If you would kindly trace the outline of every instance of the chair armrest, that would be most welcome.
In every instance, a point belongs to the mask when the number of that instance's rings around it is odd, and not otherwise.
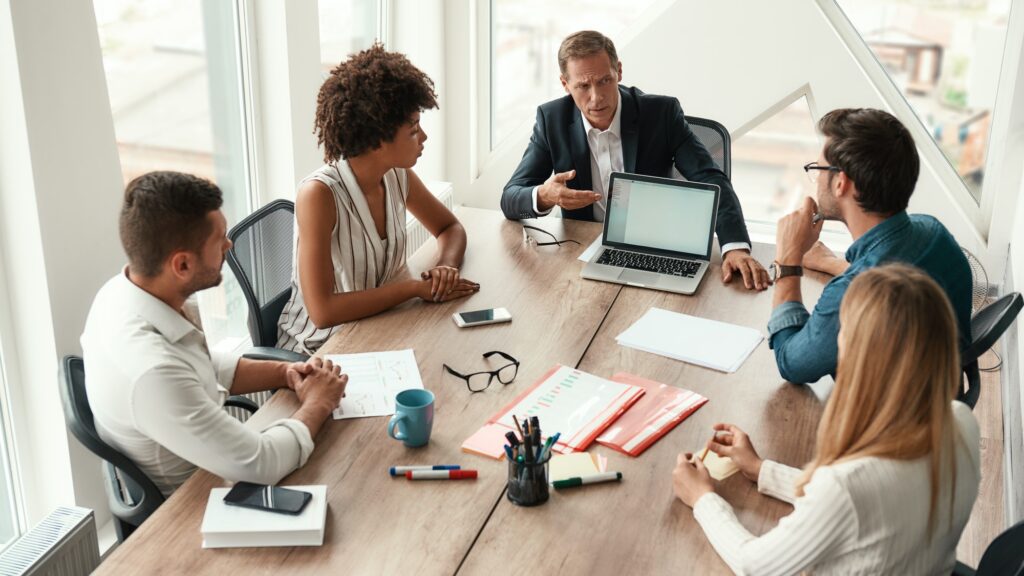
[[[231,396],[225,401],[224,406],[238,408],[246,411],[251,414],[256,412],[259,407],[255,402],[248,398],[236,395],[237,396]]]
[[[282,349],[270,347],[253,347],[241,357],[253,360],[264,360],[288,362],[304,362],[308,360],[309,356],[304,354]]]

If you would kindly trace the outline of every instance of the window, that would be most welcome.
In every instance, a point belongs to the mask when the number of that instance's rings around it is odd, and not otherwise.
[[[822,145],[805,94],[795,100],[732,141],[732,181],[737,194],[741,200],[746,221],[773,225],[783,216],[797,208],[805,196],[816,197],[816,188],[807,177],[802,166],[818,159]],[[823,229],[849,237],[845,227],[837,222],[826,222]]]
[[[5,378],[6,369],[0,354],[0,551],[5,550],[21,533],[19,502],[16,496],[17,490],[14,459],[10,450],[12,436],[10,428],[10,405]]]
[[[216,182],[224,194],[224,212],[231,227],[249,213],[254,190],[248,175],[249,151],[246,130],[237,6],[234,2],[191,0],[94,0],[95,9],[118,148],[125,182],[151,170],[174,170],[195,174]],[[246,304],[233,275],[225,268],[223,284],[199,294],[200,308],[208,340],[213,344],[228,336],[246,336]]]
[[[990,132],[1010,9],[1011,0],[939,0],[928,2],[909,0],[842,0],[838,3],[962,180],[976,200],[980,201]]]
[[[386,4],[384,0],[319,0],[318,5],[322,71],[325,77],[337,65],[348,58],[350,54],[369,48],[375,40],[386,41],[383,32],[384,11]]]
[[[619,49],[619,35],[656,0],[639,0],[635,2],[622,2],[618,0],[563,0],[555,3],[538,0],[491,0],[491,149],[495,148],[516,126],[533,118],[538,105],[564,94],[559,78],[560,74],[557,61],[558,48],[564,38],[573,32],[590,29],[599,31],[613,40]]]

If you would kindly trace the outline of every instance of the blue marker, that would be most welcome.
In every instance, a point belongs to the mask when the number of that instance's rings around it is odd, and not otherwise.
[[[509,460],[513,460],[515,459],[512,451],[512,447],[508,445],[504,445],[504,449],[507,456]]]
[[[406,471],[440,470],[461,470],[461,465],[438,465],[428,466],[424,466],[394,466],[389,468],[389,472],[391,476],[405,476]]]

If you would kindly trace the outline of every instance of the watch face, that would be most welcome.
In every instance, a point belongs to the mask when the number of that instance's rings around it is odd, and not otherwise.
[[[774,283],[777,279],[779,271],[778,265],[774,262],[772,262],[769,267],[770,280]]]

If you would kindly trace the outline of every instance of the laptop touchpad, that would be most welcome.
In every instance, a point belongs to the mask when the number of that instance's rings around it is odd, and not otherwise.
[[[656,273],[630,269],[624,269],[617,279],[622,282],[638,284],[645,286],[652,286],[658,283],[661,276]]]

